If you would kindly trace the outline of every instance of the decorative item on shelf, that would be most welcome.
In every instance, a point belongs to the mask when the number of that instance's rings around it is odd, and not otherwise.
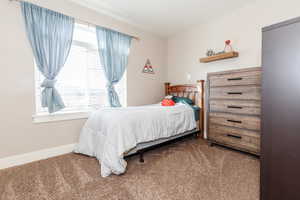
[[[212,49],[208,49],[206,54],[208,57],[211,56],[215,55],[215,53]]]
[[[224,52],[226,51],[221,51],[219,52],[218,52],[214,55],[218,55],[226,53]]]
[[[234,51],[233,50],[231,43],[231,40],[226,40],[224,50],[216,53],[215,54],[214,50],[210,49],[207,50],[206,55],[208,57],[202,58],[200,60],[201,63],[206,63],[215,61],[219,60],[232,58],[240,56],[239,55],[239,53]]]
[[[224,54],[226,52],[233,52],[233,49],[231,45],[231,40],[226,40],[225,43],[224,52],[223,50]]]
[[[146,63],[142,71],[142,73],[154,74],[154,72],[153,68],[149,59],[147,59]]]

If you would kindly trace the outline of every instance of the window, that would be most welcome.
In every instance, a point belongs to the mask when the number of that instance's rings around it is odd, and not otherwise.
[[[67,60],[65,65],[62,69],[57,77],[56,89],[58,90],[66,106],[66,108],[57,113],[61,113],[84,112],[99,108],[99,107],[108,106],[108,102],[106,88],[106,80],[103,69],[101,66],[97,47],[98,49],[95,27],[76,23],[75,26],[72,46]],[[48,114],[47,109],[41,106],[41,92],[43,88],[40,87],[44,77],[35,66],[36,79],[35,83],[36,87],[36,115],[44,115]],[[126,72],[123,78],[115,87],[120,99],[121,105],[126,106]]]

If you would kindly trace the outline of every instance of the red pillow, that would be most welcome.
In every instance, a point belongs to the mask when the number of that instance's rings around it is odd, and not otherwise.
[[[175,102],[171,99],[163,99],[162,103],[160,104],[163,106],[174,106],[175,104]]]

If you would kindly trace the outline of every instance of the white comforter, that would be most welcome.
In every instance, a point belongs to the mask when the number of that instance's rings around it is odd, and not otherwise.
[[[156,105],[122,108],[104,108],[94,112],[91,115],[82,129],[78,145],[75,148],[74,152],[84,154],[95,157],[98,159],[101,165],[101,175],[104,177],[108,176],[112,173],[117,174],[121,174],[125,172],[127,163],[123,158],[124,153],[130,150],[140,143],[151,141],[176,135],[196,128],[196,124],[193,111],[188,105],[180,104],[170,107],[165,107],[155,104]]]

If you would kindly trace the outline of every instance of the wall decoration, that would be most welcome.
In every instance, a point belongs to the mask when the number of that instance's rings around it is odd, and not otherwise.
[[[208,49],[206,55],[207,56],[211,56],[215,55],[215,53],[212,49]]]
[[[233,52],[233,49],[231,44],[231,40],[226,40],[225,42],[225,46],[223,51],[216,52],[212,49],[208,49],[206,53],[206,55],[207,57],[212,56],[218,55],[226,53]]]
[[[234,58],[239,56],[239,53],[234,51],[231,44],[231,40],[226,40],[225,42],[225,46],[223,51],[216,52],[212,49],[208,49],[206,53],[206,56],[208,57],[202,58],[200,60],[201,63],[205,63],[215,61],[231,58]]]
[[[225,43],[224,52],[223,50],[224,54],[226,52],[232,52],[233,50],[232,46],[231,45],[231,40],[226,40]]]
[[[153,68],[149,59],[147,59],[145,66],[144,66],[142,71],[143,73],[154,74],[154,72]]]

